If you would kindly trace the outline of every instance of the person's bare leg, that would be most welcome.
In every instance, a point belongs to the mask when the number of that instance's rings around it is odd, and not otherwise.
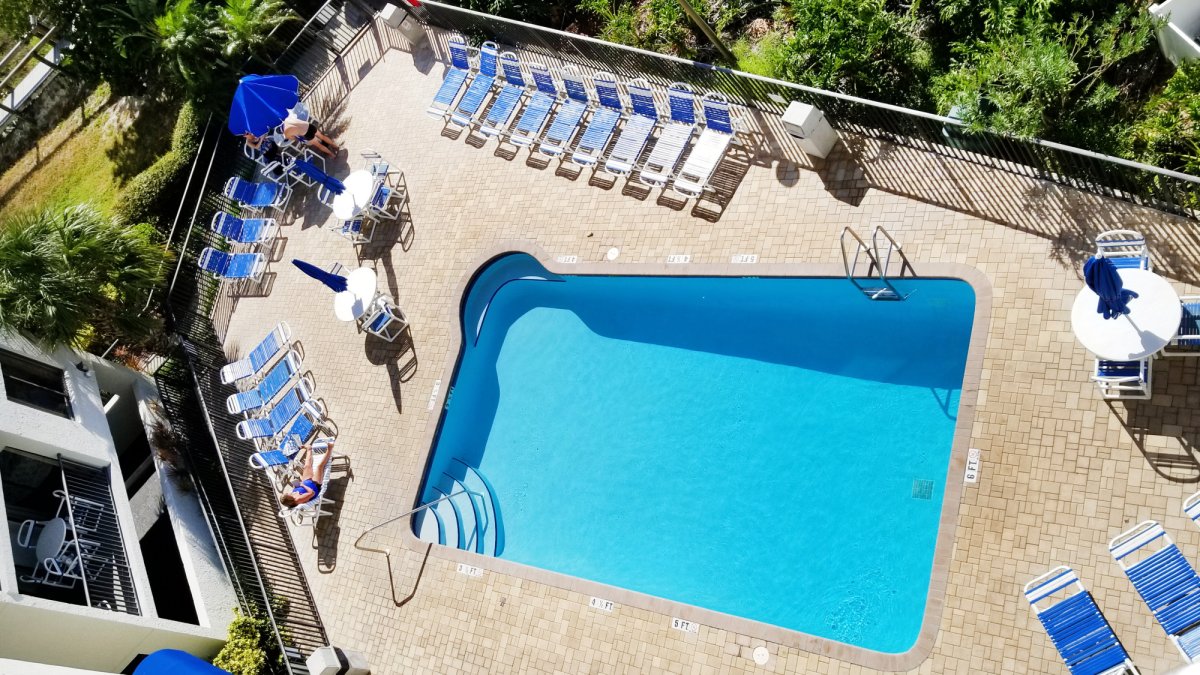
[[[301,480],[313,479],[314,463],[313,451],[310,445],[305,445],[302,450],[302,451],[306,453],[304,467],[301,473]]]
[[[337,155],[331,149],[324,145],[318,137],[314,136],[314,138],[306,142],[308,145],[316,149],[328,158],[332,158]]]
[[[329,137],[322,132],[317,131],[315,135],[322,143],[331,148],[336,152],[340,150],[340,145],[335,142]]]
[[[319,478],[323,478],[325,465],[332,457],[332,450],[333,444],[331,443],[326,446],[323,452],[317,453],[314,451],[316,458],[313,467],[313,475],[311,478],[319,483]]]

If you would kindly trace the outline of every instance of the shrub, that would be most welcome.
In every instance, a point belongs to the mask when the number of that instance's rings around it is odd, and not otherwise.
[[[931,61],[929,45],[918,35],[918,26],[910,17],[888,11],[884,0],[790,0],[777,12],[776,23],[790,25],[791,30],[783,32],[781,54],[770,57],[768,63],[781,69],[783,78],[806,85],[921,109],[926,99],[926,81]]]
[[[1200,176],[1200,61],[1184,61],[1171,78],[1163,91],[1149,100],[1123,140],[1125,153],[1139,161]]]
[[[181,108],[173,131],[171,149],[144,171],[132,179],[121,192],[113,209],[114,217],[119,223],[126,224],[145,222],[160,223],[164,215],[163,210],[181,197],[183,175],[190,164],[198,148],[199,125],[194,107],[186,102]]]
[[[235,617],[228,629],[228,639],[225,645],[213,660],[214,665],[227,671],[234,675],[258,675],[266,670],[268,659],[264,648],[270,628],[266,620],[243,614],[235,608]]]

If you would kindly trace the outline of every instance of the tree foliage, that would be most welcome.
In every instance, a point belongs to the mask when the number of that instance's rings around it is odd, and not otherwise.
[[[83,347],[91,339],[121,339],[133,343],[145,342],[160,328],[160,321],[152,314],[142,312],[150,293],[161,283],[170,256],[156,240],[151,226],[122,227],[102,217],[94,208],[82,205],[19,215],[0,227],[0,327],[20,332],[45,345]]]
[[[217,4],[196,0],[50,0],[45,9],[47,20],[59,27],[72,44],[68,67],[87,79],[108,81],[117,95],[144,95],[148,93],[183,96],[211,108],[225,101],[243,64],[251,57],[261,56],[269,46],[270,31],[295,17],[282,0],[227,0]]]
[[[1126,155],[1143,162],[1170,169],[1183,171],[1195,175],[1200,175],[1200,61],[1186,61],[1181,64],[1162,92],[1149,100],[1123,140],[1123,147]]]

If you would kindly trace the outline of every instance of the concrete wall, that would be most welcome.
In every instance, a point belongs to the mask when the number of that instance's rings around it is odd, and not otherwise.
[[[0,657],[77,668],[83,668],[115,673],[121,671],[135,656],[166,648],[180,649],[210,661],[224,643],[224,630],[209,629],[176,622],[128,615],[94,608],[69,605],[27,596],[11,596],[0,592]]]
[[[1167,58],[1177,65],[1182,61],[1200,58],[1200,47],[1195,40],[1195,36],[1200,33],[1200,0],[1166,0],[1168,1],[1150,6],[1149,11],[1157,17],[1168,19],[1168,23],[1159,30],[1158,35],[1161,50]]]

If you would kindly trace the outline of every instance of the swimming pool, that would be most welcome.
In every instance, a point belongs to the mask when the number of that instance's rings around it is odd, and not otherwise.
[[[845,279],[553,275],[524,253],[500,257],[477,274],[463,302],[463,345],[422,484],[423,503],[465,486],[494,496],[498,539],[487,546],[501,558],[880,652],[896,655],[911,649],[922,631],[976,300],[971,284],[955,279],[898,280],[905,302],[869,301]],[[438,539],[435,517],[419,515],[413,529],[423,538]],[[461,505],[452,509],[469,522],[491,518]]]

